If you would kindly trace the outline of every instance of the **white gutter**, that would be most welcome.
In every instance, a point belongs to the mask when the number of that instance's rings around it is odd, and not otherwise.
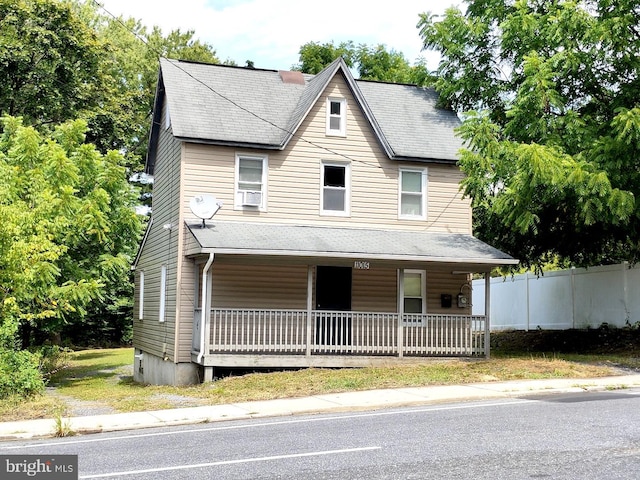
[[[369,253],[363,252],[342,252],[320,251],[284,250],[250,249],[215,247],[215,252],[219,254],[230,255],[286,256],[317,258],[331,258],[379,260],[392,261],[425,262],[430,262],[454,264],[472,264],[493,266],[494,265],[515,265],[519,263],[519,259],[509,258],[498,258],[448,257],[409,255]],[[203,247],[195,253],[210,253],[214,248]]]
[[[200,364],[204,355],[205,349],[206,320],[208,300],[207,299],[208,272],[214,260],[215,253],[211,252],[208,260],[204,267],[202,275],[202,304],[201,317],[200,340],[200,350],[196,361]]]

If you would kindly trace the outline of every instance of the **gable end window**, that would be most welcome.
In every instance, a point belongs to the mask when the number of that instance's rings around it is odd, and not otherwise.
[[[346,99],[342,98],[334,98],[330,97],[327,99],[326,112],[326,134],[333,136],[346,136]]]
[[[414,170],[406,169],[399,170],[399,203],[398,207],[399,218],[404,219],[409,219],[426,220],[427,216],[427,169]]]
[[[327,215],[348,216],[350,212],[350,165],[346,164],[323,162],[321,165],[321,190],[320,194],[321,204],[321,214]]]
[[[255,156],[236,154],[235,189],[234,209],[240,209],[266,211],[267,177],[267,156]]]

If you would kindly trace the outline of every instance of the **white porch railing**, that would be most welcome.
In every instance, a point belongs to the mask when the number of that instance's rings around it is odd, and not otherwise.
[[[324,355],[331,354],[356,356],[361,355],[415,356],[475,356],[484,355],[485,316],[403,314],[403,321],[399,323],[400,314],[394,313],[335,311],[311,311],[310,318],[307,310],[233,309],[211,309],[210,324],[204,326],[206,330],[206,354],[225,353]],[[200,352],[201,310],[197,308],[194,313],[193,341],[192,348],[194,352]],[[399,345],[398,338],[402,339]]]

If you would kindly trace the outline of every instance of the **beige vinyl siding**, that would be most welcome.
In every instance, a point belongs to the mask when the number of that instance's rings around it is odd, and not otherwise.
[[[397,270],[393,268],[372,268],[368,270],[364,270],[352,269],[352,310],[356,311],[375,312],[397,312]]]
[[[433,314],[442,314],[471,315],[471,307],[463,308],[457,307],[457,296],[462,285],[468,282],[468,275],[464,274],[454,274],[449,270],[427,270],[427,312]],[[443,308],[441,305],[441,294],[450,294],[452,297],[452,304],[451,308]],[[467,289],[463,292],[468,295],[471,301],[470,291]]]
[[[303,265],[282,266],[266,265],[231,265],[214,263],[212,268],[213,276],[213,300],[212,304],[214,308],[248,308],[271,309],[288,309],[307,310],[307,267]]]
[[[427,229],[437,232],[471,233],[471,213],[469,201],[460,199],[459,182],[463,177],[457,166],[393,161],[381,149],[374,134],[341,75],[334,79],[317,101],[284,151],[260,151],[196,144],[185,144],[184,192],[182,210],[186,218],[195,220],[187,204],[196,194],[211,193],[224,202],[224,206],[216,215],[217,219],[226,220],[364,227],[372,228]],[[234,210],[235,153],[263,154],[268,156],[268,195],[265,213],[256,209]],[[322,161],[335,162],[351,162],[351,213],[349,217],[320,216],[320,177]],[[428,167],[427,221],[398,220],[398,170],[407,167]],[[325,136],[327,96],[347,98],[347,137]]]
[[[179,321],[176,329],[178,335],[176,341],[177,348],[176,357],[176,362],[191,362],[191,356],[192,340],[193,330],[194,306],[197,305],[197,293],[195,290],[196,274],[197,272],[195,263],[193,260],[182,257],[179,259],[180,281],[177,287],[179,307],[176,314],[179,315]],[[185,231],[185,235],[191,236],[190,233]]]
[[[214,263],[212,267],[213,277],[213,308],[241,308],[288,309],[307,310],[307,266],[303,265],[252,265],[232,263]],[[352,269],[352,310],[367,312],[396,312],[398,304],[397,299],[398,270],[394,268],[378,267],[373,266],[368,270]],[[443,270],[426,268],[427,314],[470,314],[470,310],[457,308],[456,298],[461,286],[468,280],[466,275],[452,274],[450,270]],[[443,293],[452,295],[452,308],[442,308],[440,297]],[[313,270],[312,298],[315,309],[315,269]],[[196,305],[198,300],[192,296]]]
[[[140,296],[140,278],[141,274],[145,270],[137,269],[134,273],[133,313],[133,319],[134,323],[139,320]],[[144,309],[144,313],[146,316],[147,310],[146,298],[144,299],[144,303],[143,307]],[[144,295],[146,296],[148,287],[145,284],[144,291]],[[146,284],[146,277],[145,282]]]
[[[179,183],[171,180],[179,178],[180,172],[181,143],[175,140],[170,130],[164,130],[164,111],[158,141],[157,160],[154,173],[155,183],[152,202],[153,214],[153,224],[138,263],[137,269],[145,272],[145,318],[141,322],[137,317],[137,310],[134,317],[133,340],[134,347],[160,357],[167,355],[171,361],[174,357],[178,255],[179,221]],[[165,322],[159,322],[161,273],[162,265],[167,266],[165,317]],[[162,228],[167,224],[172,224],[172,229]]]

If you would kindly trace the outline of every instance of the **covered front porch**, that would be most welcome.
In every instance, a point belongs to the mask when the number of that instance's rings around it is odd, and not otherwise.
[[[187,255],[195,264],[197,298],[194,302],[191,343],[191,361],[204,367],[204,381],[212,379],[214,367],[235,368],[268,367],[353,367],[424,361],[425,356],[489,356],[489,272],[493,266],[516,261],[468,235],[441,234],[319,227],[276,226],[267,224],[227,224],[220,222],[212,226],[189,225],[194,243],[187,248]],[[483,299],[486,315],[471,316],[471,276],[475,273],[484,274],[487,286]]]
[[[396,313],[310,310],[236,309],[213,308],[202,324],[202,309],[195,309],[192,360],[206,367],[222,366],[229,367],[345,367],[378,365],[401,361],[410,363],[415,357],[438,356],[489,356],[488,323],[485,316],[445,314],[402,314]],[[199,338],[204,338],[205,355],[200,355]],[[208,367],[204,372],[213,374]]]

